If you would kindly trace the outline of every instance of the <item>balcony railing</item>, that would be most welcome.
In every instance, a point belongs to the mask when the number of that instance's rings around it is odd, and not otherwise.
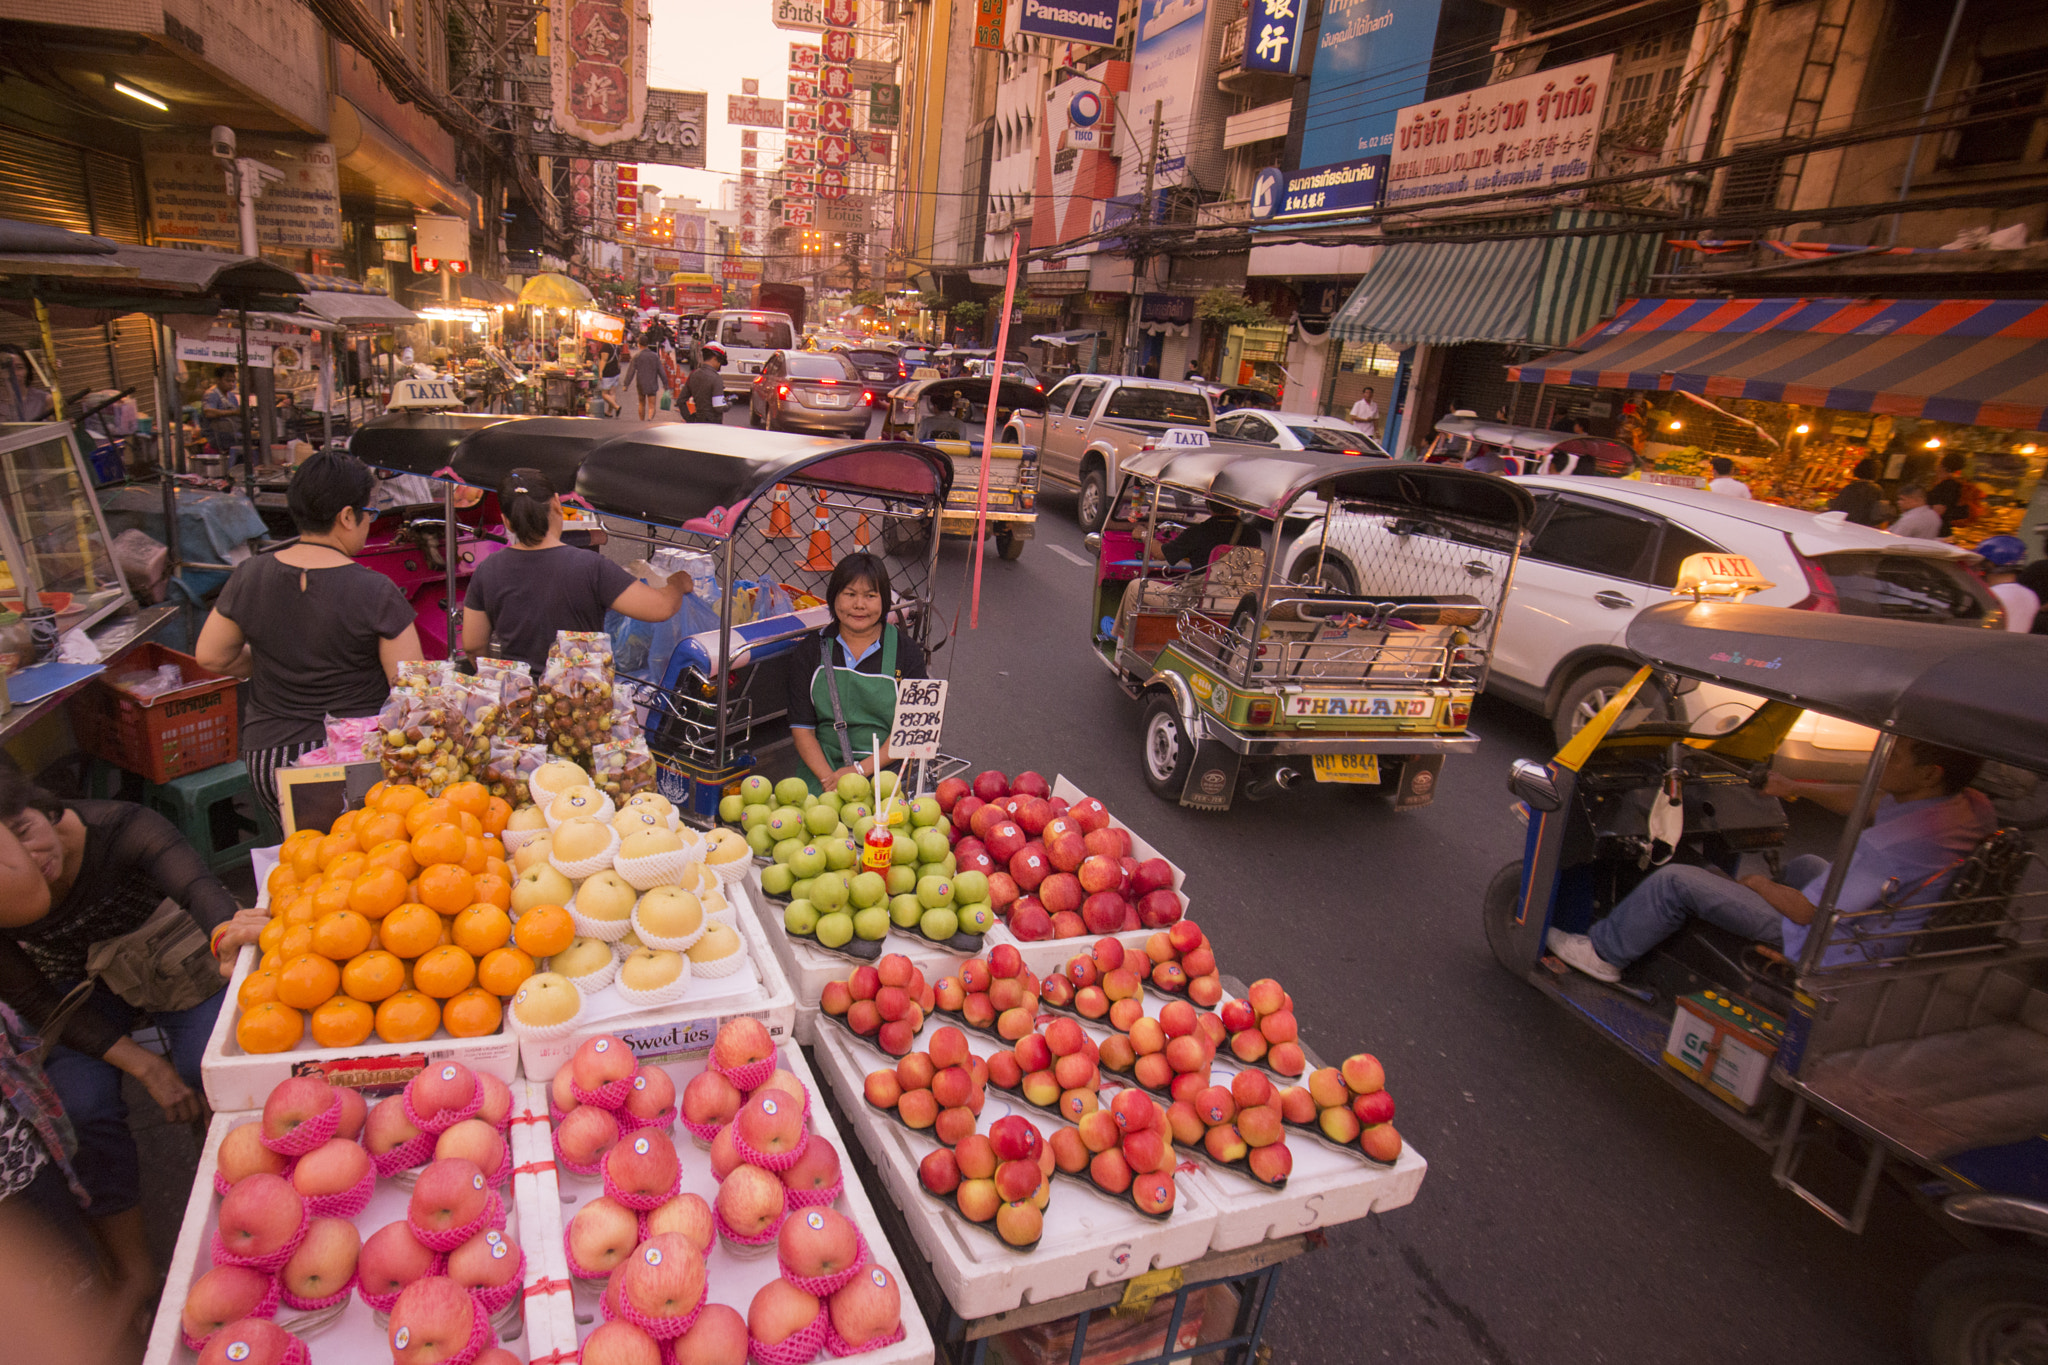
[[[1241,199],[1206,203],[1198,206],[1196,212],[1196,223],[1197,227],[1218,226],[1229,226],[1249,221],[1249,200]]]
[[[1240,17],[1226,26],[1218,61],[1218,70],[1225,70],[1242,65],[1245,49],[1248,21],[1246,17]]]

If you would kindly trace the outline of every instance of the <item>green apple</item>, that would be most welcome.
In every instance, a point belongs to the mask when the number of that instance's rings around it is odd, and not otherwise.
[[[947,856],[951,847],[950,842],[945,833],[935,828],[920,828],[911,837],[918,854],[918,861],[922,863],[938,863]]]
[[[886,875],[887,891],[891,896],[914,893],[920,875],[913,864],[892,864]]]
[[[835,840],[842,839],[851,839],[852,833],[849,827],[842,821],[834,826],[828,837]]]
[[[845,871],[852,868],[859,861],[860,846],[843,833],[828,839],[822,846],[826,852],[828,868],[835,871]]]
[[[813,879],[809,898],[823,911],[831,911],[843,908],[848,902],[848,888],[845,878],[835,872],[822,872]]]
[[[828,947],[841,947],[854,937],[854,923],[851,915],[842,911],[822,915],[818,918],[814,932],[819,942]]]
[[[858,840],[864,840],[869,830],[875,827],[876,822],[873,816],[865,814],[853,819],[849,827],[851,836]]]
[[[796,878],[791,869],[787,865],[776,864],[762,869],[760,876],[762,889],[768,895],[782,897],[788,895]]]
[[[814,885],[814,878],[801,878],[793,882],[789,893],[792,899],[809,899],[811,891]]]
[[[942,942],[951,938],[959,930],[959,918],[951,907],[940,906],[927,909],[921,919],[919,927],[924,936],[935,942]]]
[[[803,813],[791,807],[780,807],[772,812],[768,821],[768,829],[777,840],[806,837],[809,832]]]
[[[740,821],[742,828],[749,830],[760,828],[765,830],[774,810],[768,805],[761,803],[754,803],[744,806]]]
[[[847,773],[839,777],[836,784],[836,794],[842,801],[852,803],[866,803],[870,798],[872,788],[866,776],[856,773]]]
[[[881,905],[858,910],[852,917],[856,936],[867,941],[876,941],[885,937],[892,923],[889,913]]]
[[[851,823],[872,817],[873,812],[866,799],[843,803],[840,809],[841,819]]]
[[[918,925],[926,908],[916,895],[907,893],[894,896],[889,902],[888,908],[891,919],[901,928],[912,928]]]
[[[806,843],[788,860],[788,864],[797,878],[814,878],[827,869],[827,858],[825,852],[816,845]]]
[[[764,825],[746,829],[745,838],[748,845],[756,855],[768,855],[773,845],[772,837]]]
[[[919,861],[917,845],[910,835],[896,830],[892,834],[891,859],[893,865],[910,866],[914,865]]]
[[[954,876],[958,871],[958,864],[957,855],[949,851],[937,866],[943,870],[943,874],[949,877]]]
[[[950,878],[934,875],[922,877],[917,886],[916,897],[926,908],[950,907],[954,900],[954,891]]]
[[[774,787],[775,798],[784,806],[801,808],[811,794],[805,781],[799,777],[788,777],[777,782]]]
[[[899,785],[898,775],[893,771],[885,769],[876,774],[873,780],[873,800],[878,807],[897,792]]]
[[[813,805],[804,812],[804,822],[807,832],[815,836],[827,835],[838,823],[837,813],[830,808],[822,805]]]
[[[735,794],[721,798],[718,809],[720,820],[727,824],[738,824],[745,809],[745,802],[742,796]]]
[[[818,796],[810,798],[810,805],[828,807],[837,814],[844,802],[837,792],[828,791]]]
[[[963,873],[956,873],[953,878],[953,887],[956,901],[960,906],[989,901],[988,880],[985,874],[977,871],[970,871]]]
[[[996,918],[992,905],[985,901],[961,904],[957,908],[960,930],[974,934],[984,934],[994,927]]]
[[[740,782],[740,793],[745,801],[751,804],[765,804],[769,802],[774,792],[774,785],[763,776],[757,774],[746,777]]]
[[[849,900],[856,909],[863,909],[884,904],[888,895],[887,881],[881,874],[871,871],[862,871],[852,877],[848,890]]]
[[[814,933],[820,917],[815,907],[809,900],[791,900],[784,913],[784,922],[787,932],[801,936],[808,936]]]
[[[777,863],[789,864],[805,846],[805,840],[792,837],[773,841],[772,856]]]
[[[936,799],[931,797],[921,797],[912,802],[909,809],[911,824],[917,827],[930,827],[938,825],[944,815]]]

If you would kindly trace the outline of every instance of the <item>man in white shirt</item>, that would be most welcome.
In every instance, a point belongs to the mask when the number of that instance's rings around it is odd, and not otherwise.
[[[1888,528],[1893,534],[1916,538],[1939,539],[1941,535],[1941,519],[1939,511],[1927,503],[1924,488],[1915,483],[1900,486],[1898,493],[1900,514]]]
[[[2035,591],[2017,580],[2027,555],[2024,543],[2018,536],[2008,534],[1989,537],[1976,547],[1976,551],[1986,562],[1985,581],[2005,610],[2007,631],[2013,633],[2031,633],[2041,604]]]
[[[1349,409],[1349,420],[1375,439],[1379,439],[1379,427],[1380,411],[1375,401],[1373,388],[1366,388],[1361,396]]]
[[[1709,459],[1714,476],[1707,485],[1708,491],[1726,496],[1748,500],[1752,495],[1747,485],[1734,477],[1734,464],[1729,458],[1716,456]]]

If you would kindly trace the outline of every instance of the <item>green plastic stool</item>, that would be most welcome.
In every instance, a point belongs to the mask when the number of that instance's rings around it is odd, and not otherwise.
[[[214,872],[246,860],[251,850],[277,843],[282,835],[254,791],[245,762],[237,760],[147,787],[144,803],[173,821]]]

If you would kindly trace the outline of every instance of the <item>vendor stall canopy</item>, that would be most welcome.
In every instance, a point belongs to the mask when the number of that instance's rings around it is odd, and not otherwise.
[[[1675,600],[1641,610],[1628,626],[1627,645],[1645,661],[1661,669],[1727,685],[1883,731],[1928,741],[2048,773],[2048,660],[2048,637],[1753,605]]]
[[[210,310],[197,304],[287,312],[308,289],[294,273],[262,257],[133,245],[32,223],[0,219],[0,300],[17,301],[17,311],[31,299],[43,300],[59,325],[93,325],[130,312],[195,314]]]
[[[2028,431],[2048,430],[2048,303],[2028,300],[1685,299],[1643,298],[1629,301],[1612,320],[1581,337],[1570,349],[1508,368],[1510,381],[1616,389],[1683,391],[1711,398],[1744,398]]]
[[[565,275],[553,272],[544,272],[527,279],[516,300],[523,306],[570,307],[592,307],[595,301],[589,290],[579,282]]]

